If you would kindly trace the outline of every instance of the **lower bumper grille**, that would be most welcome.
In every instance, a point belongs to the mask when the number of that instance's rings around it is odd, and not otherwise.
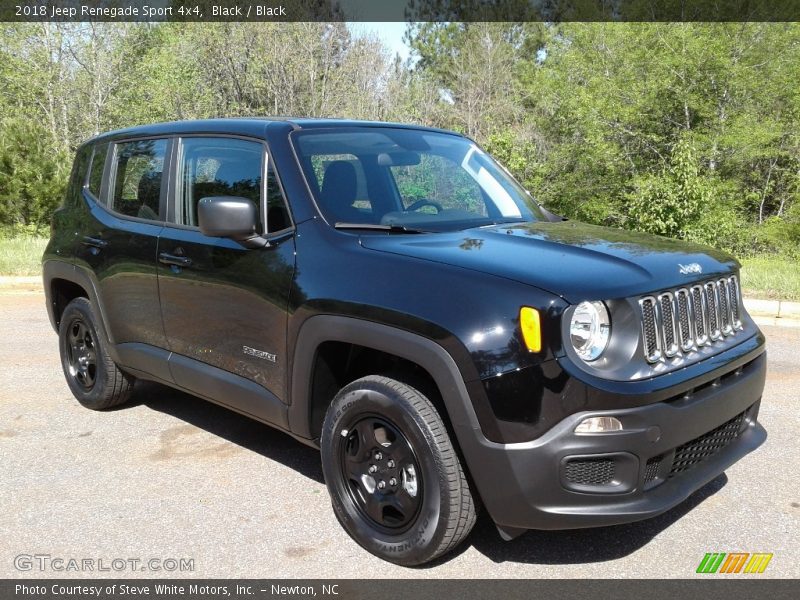
[[[676,448],[669,477],[684,472],[721,451],[732,442],[740,436],[745,416],[745,411],[716,428]]]
[[[660,455],[649,459],[646,464],[645,471],[645,476],[644,480],[645,484],[649,483],[655,480],[657,476],[663,457],[664,456]]]
[[[602,486],[610,484],[613,480],[615,471],[615,466],[613,460],[604,458],[594,459],[590,459],[571,460],[566,464],[565,475],[566,480],[571,483],[586,486]]]

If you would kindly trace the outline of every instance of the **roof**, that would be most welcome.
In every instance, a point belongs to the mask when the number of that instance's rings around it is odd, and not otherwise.
[[[433,131],[458,135],[452,131],[418,125],[376,121],[324,118],[292,117],[238,117],[234,118],[223,118],[166,122],[137,126],[106,132],[87,140],[93,142],[108,138],[115,138],[185,134],[212,133],[225,133],[261,137],[265,136],[267,128],[277,124],[288,125],[295,129],[329,128],[336,127],[387,127]]]

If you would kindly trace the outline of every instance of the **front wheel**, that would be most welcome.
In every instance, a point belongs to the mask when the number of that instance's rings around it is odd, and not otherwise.
[[[418,390],[405,383],[384,376],[369,376],[352,382],[339,392],[328,410],[323,427],[321,446],[324,476],[337,517],[354,540],[376,556],[398,564],[409,566],[428,562],[456,547],[471,531],[476,519],[475,507],[463,469],[441,418],[432,403]]]

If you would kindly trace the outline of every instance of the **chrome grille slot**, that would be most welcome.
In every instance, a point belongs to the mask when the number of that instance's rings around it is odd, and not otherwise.
[[[742,328],[742,323],[741,323],[739,306],[740,298],[738,279],[734,276],[728,277],[728,286],[731,315],[731,325],[734,330],[738,330]]]
[[[687,352],[692,350],[695,344],[693,329],[693,313],[691,305],[692,301],[689,291],[685,288],[677,291],[675,295],[678,314],[678,326],[680,337],[680,347],[683,352]]]
[[[683,355],[689,355],[706,345],[712,344],[742,329],[740,292],[737,276],[707,282],[674,291],[666,291],[639,299],[642,322],[643,349],[648,362],[654,363]]]
[[[656,302],[654,297],[646,297],[639,300],[642,314],[642,328],[646,357],[648,361],[653,362],[659,361],[662,355],[661,350],[661,345],[658,331],[656,315]]]
[[[675,315],[675,311],[673,308],[673,295],[669,292],[659,295],[659,305],[660,311],[663,346],[664,355],[669,358],[673,357],[678,354],[679,348],[677,341]]]
[[[692,294],[693,306],[695,315],[694,319],[696,336],[696,342],[698,346],[705,345],[708,341],[708,328],[707,324],[708,318],[708,313],[705,301],[705,296],[700,285],[692,287]]]
[[[717,282],[717,287],[719,303],[720,323],[720,328],[723,334],[727,336],[732,334],[730,307],[727,279],[722,279]]]
[[[717,293],[717,289],[714,282],[707,282],[704,286],[706,304],[708,309],[708,325],[709,329],[708,333],[709,337],[712,342],[718,340],[721,336],[719,312]]]

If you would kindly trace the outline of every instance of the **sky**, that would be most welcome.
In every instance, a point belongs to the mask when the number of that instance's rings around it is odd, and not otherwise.
[[[399,54],[403,61],[409,56],[409,49],[403,41],[407,23],[403,22],[349,22],[348,27],[352,35],[357,37],[362,35],[366,35],[372,32],[387,46],[393,59],[395,54]]]

